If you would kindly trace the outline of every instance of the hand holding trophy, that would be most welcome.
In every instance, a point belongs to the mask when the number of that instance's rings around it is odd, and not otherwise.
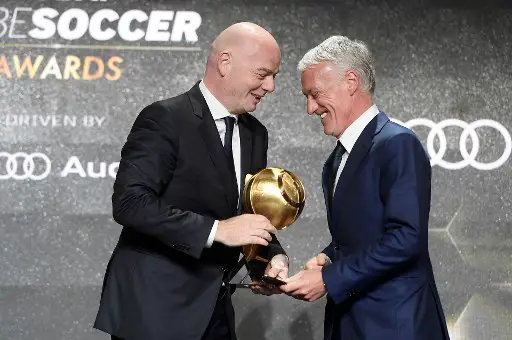
[[[293,224],[298,218],[302,212],[305,204],[305,191],[302,183],[298,177],[291,172],[281,168],[275,167],[268,167],[253,175],[248,174],[245,179],[245,185],[243,195],[243,207],[245,213],[264,215],[278,231],[286,228]],[[265,275],[265,269],[270,259],[265,256],[261,245],[245,245],[243,249],[244,256],[248,266],[249,274],[252,280],[258,280],[269,284],[276,285],[284,284],[286,282]]]

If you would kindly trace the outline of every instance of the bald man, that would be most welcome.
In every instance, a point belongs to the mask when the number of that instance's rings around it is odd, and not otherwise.
[[[235,340],[233,307],[231,301],[232,289],[230,285],[243,245],[260,244],[270,259],[266,271],[269,276],[284,278],[288,277],[288,258],[274,235],[276,230],[264,216],[242,214],[241,195],[246,174],[253,174],[267,166],[268,134],[266,128],[251,114],[266,94],[273,92],[280,62],[280,51],[277,43],[270,33],[257,25],[243,22],[233,25],[222,32],[212,44],[203,81],[198,82],[187,92],[172,98],[153,103],[142,110],[136,119],[121,152],[121,160],[112,195],[113,219],[124,227],[106,270],[100,304],[94,327],[111,335],[113,339],[138,340]],[[252,291],[267,295],[280,291],[260,285]]]

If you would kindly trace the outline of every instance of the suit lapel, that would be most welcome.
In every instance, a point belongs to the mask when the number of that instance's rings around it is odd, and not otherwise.
[[[374,136],[380,132],[382,128],[390,119],[382,112],[380,112],[377,116],[373,118],[360,135],[348,157],[347,161],[341,173],[336,186],[335,194],[333,198],[333,207],[340,207],[339,201],[345,192],[344,189],[351,181],[358,168],[369,151],[373,143]],[[339,213],[333,215],[337,220]]]
[[[333,159],[333,152],[331,152],[330,156],[329,156],[324,165],[322,173],[322,185],[325,203],[325,204],[327,208],[327,215],[329,224],[330,224],[331,216],[331,206],[329,203],[329,180],[331,164]]]
[[[348,157],[344,167],[341,173],[336,187],[335,196],[341,192],[342,192],[344,186],[349,183],[354,174],[370,148],[372,144],[373,131],[375,127],[375,119],[368,124],[356,142]]]
[[[246,118],[242,115],[240,115],[238,120],[239,124],[238,123],[240,137],[241,159],[241,170],[240,184],[241,189],[239,195],[239,201],[238,199],[239,207],[238,212],[241,213],[243,209],[242,202],[243,202],[242,197],[246,175],[250,173],[251,169],[252,151],[252,131],[248,128]]]
[[[202,119],[199,125],[199,132],[203,140],[204,144],[215,167],[220,176],[221,180],[226,191],[226,199],[231,210],[236,210],[236,199],[234,195],[237,191],[236,186],[236,177],[230,169],[218,131],[215,122],[197,83],[188,93],[193,107],[194,114]]]

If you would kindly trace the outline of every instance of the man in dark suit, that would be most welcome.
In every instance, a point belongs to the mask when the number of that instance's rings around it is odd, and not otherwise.
[[[104,281],[100,305],[94,327],[112,335],[112,339],[139,340],[235,340],[233,307],[231,301],[232,289],[230,285],[243,245],[254,244],[263,245],[266,258],[271,259],[267,267],[268,276],[287,278],[288,258],[274,235],[276,230],[264,216],[242,214],[241,197],[245,175],[254,173],[266,167],[268,139],[267,129],[251,114],[264,95],[274,91],[274,80],[280,65],[280,49],[271,34],[255,24],[239,23],[224,30],[212,44],[204,78],[187,92],[172,98],[153,103],[142,110],[135,121],[124,146],[112,198],[114,219],[123,227],[118,243],[109,262]],[[253,292],[269,295],[280,291],[260,284]]]
[[[306,263],[304,270],[290,278],[282,290],[299,299],[314,301],[327,294],[324,328],[324,339],[377,340],[440,340],[449,338],[444,315],[436,286],[428,249],[428,226],[431,191],[431,168],[429,159],[416,135],[410,130],[394,123],[372,103],[375,86],[375,77],[371,54],[364,43],[339,36],[333,36],[308,52],[299,63],[303,91],[307,99],[307,113],[320,117],[325,134],[337,137],[337,146],[324,165],[322,180],[329,228],[333,240],[320,254]]]

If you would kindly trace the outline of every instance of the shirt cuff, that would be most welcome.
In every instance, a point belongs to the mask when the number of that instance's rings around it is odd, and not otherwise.
[[[206,248],[210,248],[212,245],[215,238],[216,233],[219,221],[217,220],[215,220],[215,221],[212,228],[206,244]]]

